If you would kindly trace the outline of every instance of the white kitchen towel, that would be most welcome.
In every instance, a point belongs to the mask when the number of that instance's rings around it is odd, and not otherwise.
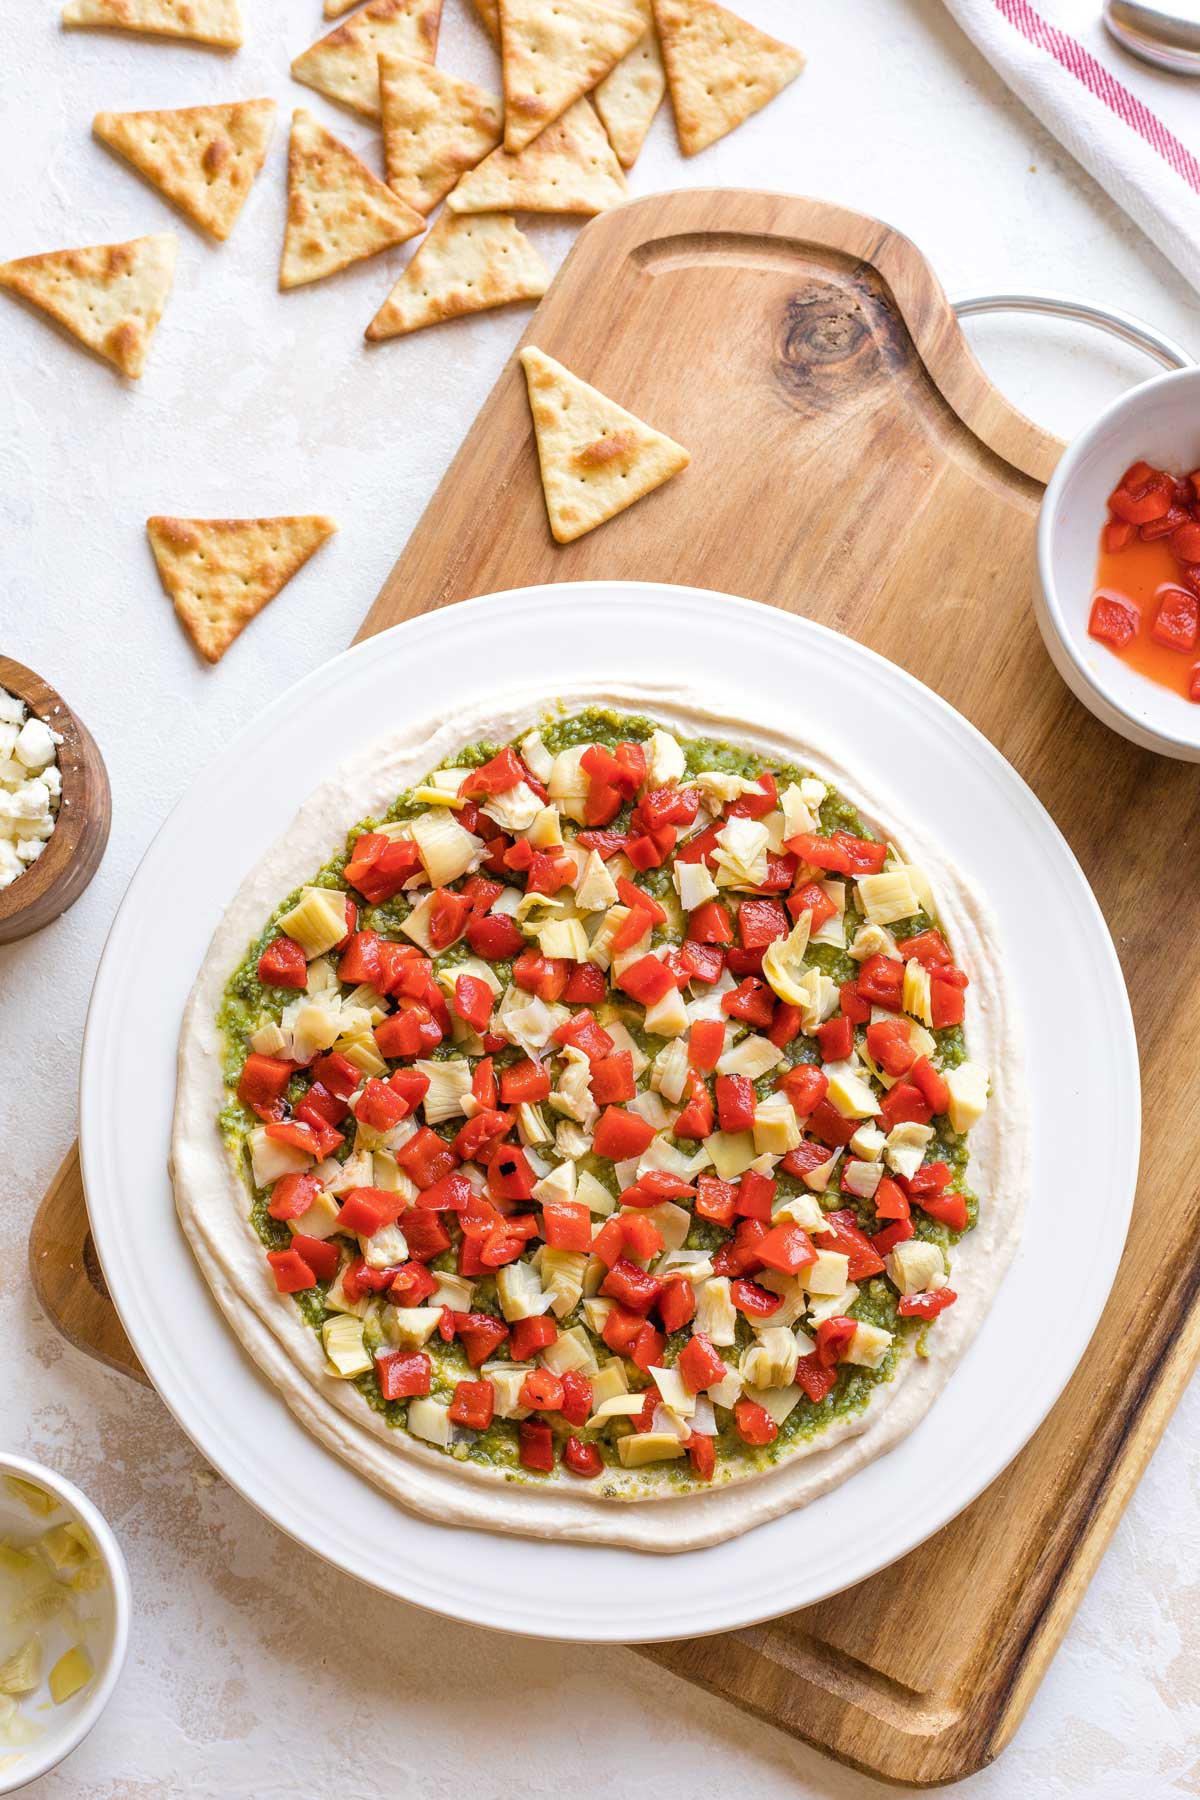
[[[1101,0],[947,0],[944,4],[1002,78],[1196,288],[1200,290],[1200,79],[1157,71],[1118,47],[1101,24]]]

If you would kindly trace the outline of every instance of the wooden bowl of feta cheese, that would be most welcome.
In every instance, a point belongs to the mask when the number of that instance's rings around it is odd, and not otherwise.
[[[0,654],[0,945],[36,932],[64,912],[84,891],[100,862],[107,842],[111,819],[110,787],[103,761],[91,735],[54,689],[26,666]]]

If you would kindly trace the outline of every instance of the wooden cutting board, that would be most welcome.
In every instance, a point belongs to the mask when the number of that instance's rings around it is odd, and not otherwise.
[[[898,1565],[832,1600],[752,1630],[647,1648],[643,1654],[853,1765],[896,1781],[928,1785],[966,1776],[999,1753],[1020,1719],[1200,1352],[1200,1199],[1192,1161],[1200,1130],[1200,1075],[1190,1045],[1200,966],[1195,920],[1196,770],[1137,750],[1103,728],[1071,697],[1046,658],[1030,610],[1032,543],[1040,494],[1062,446],[1013,410],[975,364],[940,287],[914,246],[878,222],[810,200],[724,190],[652,196],[588,225],[525,336],[692,449],[691,469],[621,517],[565,549],[548,534],[520,367],[510,361],[369,615],[362,635],[465,597],[521,585],[590,577],[662,579],[726,590],[810,615],[872,646],[938,690],[997,744],[1051,811],[1090,878],[1117,944],[1133,1000],[1145,1078],[1145,1153],[1130,1243],[1102,1323],[1074,1381],[1032,1443],[973,1507]],[[91,1252],[75,1153],[41,1206],[30,1249],[35,1279],[46,1309],[73,1341],[139,1376]],[[1063,994],[1063,1055],[1071,1055],[1070,994]],[[1030,869],[1030,930],[1037,930],[1037,868]],[[403,400],[403,345],[388,372]],[[870,694],[846,695],[847,718]]]

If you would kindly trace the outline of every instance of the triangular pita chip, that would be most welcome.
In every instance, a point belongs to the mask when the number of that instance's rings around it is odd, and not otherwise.
[[[680,146],[685,155],[694,155],[736,127],[765,105],[803,70],[806,59],[800,51],[770,36],[711,0],[652,0],[670,88]]]
[[[147,531],[162,583],[194,645],[209,662],[216,663],[247,623],[277,594],[323,542],[337,529],[335,522],[321,515],[279,518],[198,520],[163,517],[148,518]]]
[[[177,251],[177,239],[169,232],[117,244],[80,248],[30,256],[0,265],[0,284],[42,310],[124,374],[137,378],[143,371],[147,349],[171,287]]]
[[[239,0],[68,0],[61,15],[64,26],[109,28],[185,39],[222,48],[237,48],[244,42]]]
[[[287,289],[318,280],[416,235],[425,229],[425,220],[393,192],[357,156],[302,107],[294,112],[288,159],[288,215],[279,276],[279,287]]]
[[[448,193],[464,172],[474,167],[501,141],[503,109],[500,100],[471,83],[416,59],[383,56],[379,60],[385,159],[389,186],[415,209],[426,214]]]
[[[347,11],[356,4],[358,0],[325,0],[323,9],[325,18],[337,18]]]
[[[689,465],[689,453],[674,441],[637,418],[532,345],[520,352],[527,383],[547,510],[552,534],[559,543],[571,542],[634,503]]]
[[[656,30],[653,24],[651,0],[625,0],[626,4],[642,13],[647,23],[646,33],[595,89],[592,99],[623,169],[629,169],[636,160],[665,91],[665,75]]]
[[[378,56],[386,52],[434,62],[443,0],[371,0],[370,4],[295,58],[290,66],[294,78],[372,120],[380,117]]]
[[[517,301],[541,298],[549,283],[550,276],[531,242],[520,232],[511,216],[500,214],[455,215],[444,210],[364,335],[375,342],[456,317]]]
[[[515,156],[500,146],[460,181],[447,197],[446,206],[454,212],[481,212],[511,209],[596,215],[628,197],[623,173],[592,106],[586,98],[579,101]]]
[[[495,43],[499,45],[500,39],[499,0],[473,0],[475,10],[484,26]]]
[[[573,103],[597,84],[645,32],[646,20],[639,12],[621,5],[607,5],[598,0],[499,0],[505,116],[505,148],[511,153],[518,152]]]
[[[227,238],[265,158],[274,122],[275,102],[269,98],[222,105],[197,106],[175,110],[95,114],[92,131],[126,159],[194,221],[220,240]]]

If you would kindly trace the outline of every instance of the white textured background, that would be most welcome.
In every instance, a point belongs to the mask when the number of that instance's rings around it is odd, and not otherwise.
[[[288,79],[288,61],[321,27],[316,4],[246,0],[251,41],[236,57],[57,29],[53,0],[0,0],[5,76],[0,132],[0,256],[116,239],[174,226],[181,242],[177,280],[141,383],[126,384],[0,295],[0,648],[40,670],[76,705],[104,749],[114,788],[113,836],[100,875],[67,918],[0,957],[0,1442],[50,1462],[82,1484],[112,1520],[130,1561],[136,1604],[130,1659],[116,1700],[88,1743],[35,1793],[70,1800],[135,1800],[168,1793],[252,1797],[421,1791],[429,1796],[576,1791],[622,1800],[652,1785],[699,1800],[887,1793],[621,1651],[538,1646],[441,1623],[359,1588],[289,1544],[209,1473],[155,1398],[63,1345],[35,1308],[24,1265],[29,1216],[75,1132],[77,1054],[90,983],[109,921],[146,842],[214,746],[253,715],[264,693],[301,675],[347,643],[509,352],[525,315],[486,315],[364,352],[360,334],[408,254],[401,251],[289,296],[275,292],[289,109],[303,103],[374,158],[371,132]],[[760,117],[689,164],[678,158],[665,109],[630,182],[635,195],[686,184],[789,187],[872,211],[915,237],[950,291],[1041,285],[1076,291],[1139,311],[1200,353],[1200,302],[997,81],[933,0],[740,0],[746,15],[809,51],[810,70]],[[999,1764],[961,1787],[972,1799],[1135,1800],[1200,1793],[1200,1394],[1187,1395],[1020,1733]],[[343,530],[213,671],[197,661],[160,592],[142,530],[149,512],[238,515],[312,509],[333,512]],[[88,135],[93,111],[223,100],[272,93],[283,109],[270,157],[228,245],[213,247]],[[1024,320],[971,327],[980,355],[1017,404],[1064,433],[1144,369],[1139,357],[1087,335]],[[447,0],[440,61],[495,84],[494,56],[462,0]],[[569,224],[534,222],[531,232],[556,262],[575,234]]]

